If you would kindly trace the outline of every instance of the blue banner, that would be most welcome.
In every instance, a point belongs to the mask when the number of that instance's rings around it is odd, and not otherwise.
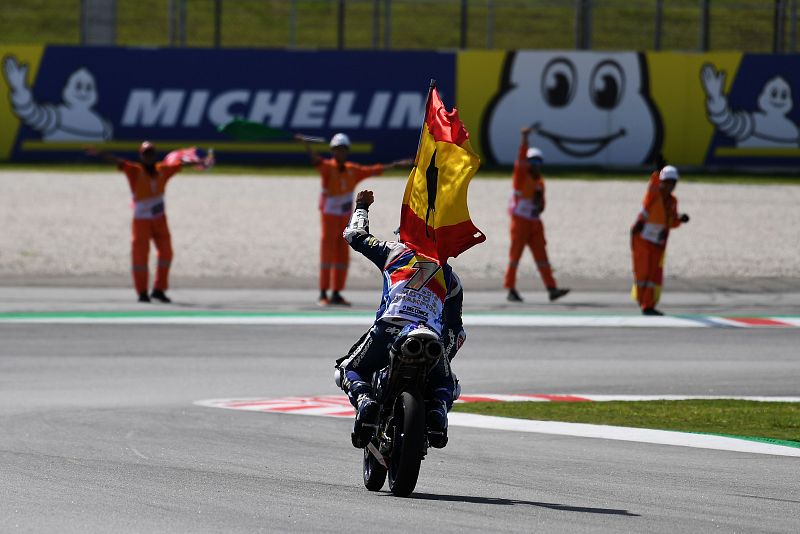
[[[430,77],[436,79],[450,106],[454,103],[456,54],[443,52],[317,51],[277,51],[222,49],[160,49],[47,46],[44,51],[34,77],[22,60],[9,54],[4,59],[11,111],[19,123],[10,158],[16,161],[77,159],[89,144],[130,155],[144,138],[153,141],[161,152],[181,146],[215,147],[219,162],[281,164],[307,161],[302,146],[290,138],[297,132],[329,139],[335,132],[346,132],[353,143],[353,160],[369,163],[413,156],[416,151]],[[258,122],[285,134],[277,139],[248,142],[236,141],[216,131],[218,127],[236,117]]]
[[[749,167],[775,166],[795,169],[800,163],[800,106],[795,104],[800,86],[800,57],[794,55],[744,54],[729,92],[725,94],[720,87],[712,87],[711,80],[705,81],[707,97],[706,104],[708,120],[714,124],[715,132],[705,160],[705,165],[728,167],[744,166]],[[714,70],[712,65],[710,71],[713,77]],[[722,76],[721,72],[716,72],[718,78]]]

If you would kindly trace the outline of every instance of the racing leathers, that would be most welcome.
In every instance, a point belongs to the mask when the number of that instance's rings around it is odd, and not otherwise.
[[[370,233],[367,207],[358,206],[344,232],[344,237],[352,248],[369,259],[381,270],[383,277],[383,294],[374,324],[338,363],[341,373],[341,385],[354,407],[359,408],[359,399],[372,398],[371,376],[388,365],[390,346],[405,325],[423,322],[440,337],[444,347],[444,355],[430,371],[425,396],[427,402],[437,403],[449,411],[453,403],[456,381],[449,364],[465,339],[462,321],[463,292],[459,278],[448,264],[440,265],[400,242],[379,240]]]

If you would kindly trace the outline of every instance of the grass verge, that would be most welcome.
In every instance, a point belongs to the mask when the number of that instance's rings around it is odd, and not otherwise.
[[[388,2],[369,0],[349,0],[344,3],[344,48],[359,49],[388,46],[393,49],[449,49],[461,46],[461,0],[395,0]],[[337,25],[339,3],[334,0],[226,0],[221,3],[220,37],[222,46],[335,48],[339,45]],[[466,47],[480,49],[572,49],[575,45],[576,3],[563,0],[466,0]],[[29,0],[14,2],[0,2],[0,42],[79,44],[81,0]],[[772,48],[775,3],[764,0],[715,0],[710,15],[710,46],[712,50],[740,50],[770,52]],[[591,11],[592,47],[597,50],[646,50],[655,46],[650,29],[656,21],[656,2],[639,0],[632,2],[597,2]],[[121,45],[167,45],[170,41],[169,6],[178,4],[169,0],[118,0],[113,3],[116,15],[116,42]],[[672,0],[664,3],[660,16],[663,23],[660,42],[664,50],[684,50],[697,48],[702,11],[697,0]],[[192,0],[186,3],[186,44],[190,46],[210,46],[214,44],[215,4],[214,0]]]
[[[800,403],[764,402],[736,400],[684,400],[680,401],[621,401],[599,402],[490,402],[455,404],[452,411],[513,418],[608,425],[715,434],[754,438],[762,438],[796,442],[800,447]]]

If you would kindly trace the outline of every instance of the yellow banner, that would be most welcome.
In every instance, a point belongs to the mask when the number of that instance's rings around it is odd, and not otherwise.
[[[21,86],[31,87],[35,80],[44,49],[44,45],[22,45],[18,46],[0,45],[0,62],[2,70],[0,85],[0,160],[8,160],[19,131],[20,122],[13,110],[11,98],[12,88]]]
[[[668,161],[683,165],[703,165],[716,127],[707,119],[706,98],[702,78],[704,65],[712,65],[717,72],[722,71],[726,73],[722,90],[729,93],[743,54],[737,52],[727,53],[699,54],[665,53],[646,53],[650,85],[650,94],[660,113],[663,127],[663,137],[662,152]]]
[[[508,54],[503,51],[466,51],[458,53],[456,66],[457,94],[456,106],[462,121],[469,132],[472,146],[476,153],[483,159],[482,126],[484,122],[487,109],[491,100],[497,93],[502,81],[503,66]]]
[[[678,166],[761,166],[796,167],[800,159],[800,56],[793,55],[749,54],[738,52],[709,53],[560,51],[520,50],[511,52],[459,52],[457,59],[457,106],[464,122],[469,128],[476,152],[493,164],[511,165],[515,159],[521,128],[534,127],[528,142],[543,152],[545,165],[649,168],[660,154]]]

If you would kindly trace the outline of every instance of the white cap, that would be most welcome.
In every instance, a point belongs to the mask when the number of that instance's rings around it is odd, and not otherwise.
[[[336,133],[331,139],[330,144],[330,148],[334,148],[340,146],[344,146],[349,147],[351,143],[349,138],[346,134],[342,133]]]
[[[679,177],[678,171],[676,167],[669,165],[667,165],[660,170],[659,177],[661,181],[671,180],[678,181]]]
[[[536,158],[543,159],[543,155],[541,151],[537,148],[533,147],[529,147],[526,153],[526,159]]]

